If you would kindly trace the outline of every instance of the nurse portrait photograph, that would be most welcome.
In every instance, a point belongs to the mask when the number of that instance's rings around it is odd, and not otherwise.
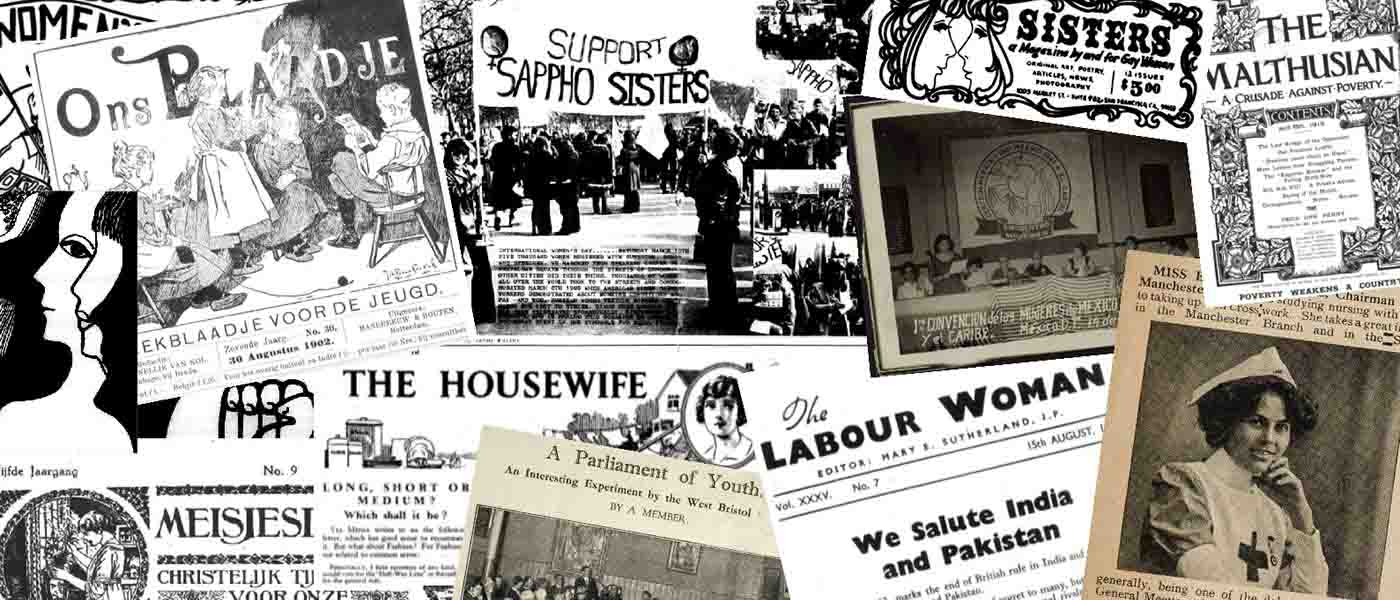
[[[1119,570],[1221,584],[1220,589],[1260,588],[1320,596],[1378,599],[1386,547],[1400,428],[1400,353],[1159,322],[1154,322],[1148,337],[1119,546]]]
[[[1327,566],[1303,483],[1289,468],[1286,454],[1291,442],[1302,438],[1315,427],[1318,415],[1315,403],[1302,393],[1275,348],[1269,348],[1228,369],[1197,388],[1186,403],[1198,409],[1200,429],[1213,452],[1204,460],[1164,464],[1154,480],[1148,522],[1142,537],[1142,556],[1163,574],[1228,583],[1319,593],[1326,592]]]

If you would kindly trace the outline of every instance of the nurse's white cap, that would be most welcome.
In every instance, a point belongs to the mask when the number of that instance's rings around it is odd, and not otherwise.
[[[1273,376],[1296,387],[1296,382],[1274,347],[1270,347],[1248,358],[1231,368],[1217,375],[1196,388],[1187,401],[1188,406],[1196,404],[1201,398],[1219,385],[1233,381],[1253,377]]]

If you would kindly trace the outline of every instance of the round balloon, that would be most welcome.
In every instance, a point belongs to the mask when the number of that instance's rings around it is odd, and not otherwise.
[[[481,44],[483,52],[489,57],[494,59],[504,55],[508,49],[509,41],[507,33],[500,27],[495,25],[491,25],[484,28],[482,33]]]
[[[695,64],[698,58],[698,40],[692,35],[686,35],[675,42],[670,46],[669,57],[671,62],[678,67],[687,67]]]

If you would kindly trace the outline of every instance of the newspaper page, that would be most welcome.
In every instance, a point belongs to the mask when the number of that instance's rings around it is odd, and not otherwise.
[[[421,437],[431,443],[424,450],[470,462],[478,429],[484,423],[524,431],[730,467],[754,467],[755,452],[742,393],[735,392],[734,415],[703,411],[712,383],[735,383],[743,374],[779,360],[863,365],[864,349],[819,347],[681,347],[643,351],[609,345],[492,348],[490,365],[480,364],[481,346],[443,345],[376,360],[248,382],[188,395],[180,399],[143,404],[139,413],[143,439],[274,441],[315,437],[324,442],[326,452],[337,451],[341,468],[348,459],[341,450],[351,420],[370,419],[382,422],[385,441],[358,458],[371,465],[381,457],[385,464],[410,465],[406,440]]]
[[[1202,267],[1194,260],[1134,253],[1129,260],[1091,532],[1084,596],[1096,599],[1213,598],[1233,600],[1294,599],[1322,597],[1372,600],[1391,597],[1398,584],[1394,520],[1397,438],[1395,430],[1400,401],[1400,295],[1393,291],[1336,294],[1216,308],[1204,304]]]
[[[1400,104],[1400,75],[1397,71],[1396,7],[1393,1],[1258,0],[1217,2],[1221,15],[1210,58],[1203,65],[1203,132],[1209,150],[1208,176],[1197,177],[1196,213],[1206,218],[1201,233],[1206,302],[1214,306],[1400,287],[1400,169],[1397,165],[1397,108]]]
[[[845,111],[839,96],[855,78],[847,62],[863,42],[865,2],[792,3],[763,0],[719,0],[678,18],[673,4],[637,0],[579,3],[554,0],[524,0],[498,3],[471,2],[471,79],[482,168],[480,228],[490,247],[473,264],[489,263],[493,276],[474,297],[482,341],[561,343],[583,336],[634,336],[681,341],[697,336],[785,336],[783,343],[842,343],[864,334],[852,228],[850,196],[832,181],[846,161]],[[425,22],[452,22],[449,8],[462,2],[425,0]],[[436,84],[441,94],[456,87],[461,75],[445,63]],[[757,273],[760,252],[788,256]],[[818,340],[834,334],[849,340]]]
[[[755,371],[742,380],[747,392],[769,400],[751,416],[760,444],[761,473],[793,597],[944,600],[1034,598],[1057,600],[1079,598],[1111,363],[1109,354],[941,373],[869,379],[856,364],[822,364],[819,369],[793,363]]]
[[[51,177],[43,138],[37,101],[32,83],[32,53],[44,44],[82,38],[113,31],[137,28],[156,20],[177,21],[231,10],[233,3],[124,0],[40,0],[24,2],[9,2],[0,8],[0,198],[9,199],[6,194],[20,185],[34,192],[37,187],[72,190],[74,186],[65,183],[61,177]],[[4,234],[10,222],[0,225],[0,235]]]
[[[1192,126],[1200,118],[1200,60],[1206,51],[1215,18],[1215,3],[1147,0],[877,0],[874,4],[862,91],[867,96],[931,104],[949,109],[964,110],[1177,141],[1195,141]]]
[[[74,235],[97,241],[91,219],[78,217],[102,199],[95,195],[46,194],[50,189],[71,190],[76,186],[50,175],[31,70],[32,51],[44,44],[142,26],[154,20],[206,14],[230,4],[179,2],[156,3],[134,1],[41,0],[0,4],[0,376],[10,382],[0,397],[0,449],[118,452],[129,453],[134,449],[136,404],[131,394],[136,364],[128,358],[131,346],[130,318],[113,307],[134,302],[135,273],[105,259],[121,246],[104,244],[96,269],[57,268],[70,257],[58,251],[59,239]],[[136,202],[110,197],[93,214],[127,213],[119,219],[108,219],[100,234],[111,237],[122,222],[136,222]],[[80,311],[100,315],[96,330],[80,331]],[[78,397],[90,402],[87,410],[78,411],[62,400]],[[118,313],[125,322],[118,325],[108,318]],[[55,224],[63,226],[61,235],[51,233]],[[90,341],[84,357],[82,340]],[[74,285],[80,280],[101,284]],[[135,251],[134,239],[125,242]],[[99,351],[98,346],[121,351]]]
[[[506,595],[584,598],[694,598],[739,599],[786,598],[788,587],[756,475],[743,471],[619,451],[574,441],[549,438],[487,426],[481,432],[479,457],[454,598],[488,598]]]
[[[84,181],[84,188],[135,190],[141,198],[138,277],[140,398],[150,399],[462,337],[473,332],[440,174],[425,125],[426,101],[413,20],[398,1],[360,0],[355,2],[258,4],[257,8],[179,25],[161,25],[36,52],[34,65],[51,166]],[[373,147],[363,147],[332,116],[349,113],[378,136]]]
[[[1130,249],[1189,255],[1196,238],[1187,144],[974,112],[895,102],[870,102],[851,106],[855,182],[859,194],[872,370],[876,375],[1035,360],[1111,351],[1125,255]]]
[[[741,392],[731,394],[737,401],[731,410],[705,409],[714,381],[736,381],[742,373],[785,356],[804,361],[843,356],[851,364],[862,364],[862,348],[802,348],[743,351],[738,348],[687,347],[644,354],[607,345],[575,348],[493,347],[490,367],[470,368],[483,350],[478,346],[440,346],[373,361],[229,387],[220,393],[195,393],[176,401],[142,405],[142,434],[167,438],[141,440],[143,453],[170,443],[216,443],[234,448],[292,447],[311,439],[314,466],[324,468],[325,550],[322,559],[326,585],[358,585],[407,591],[414,600],[433,600],[451,593],[482,424],[486,424],[609,448],[733,468],[757,469],[755,448]],[[422,519],[399,519],[417,510]]]
[[[252,448],[242,452],[240,461],[230,462],[222,448],[190,446],[171,453],[143,455],[139,458],[94,456],[35,463],[19,455],[7,455],[0,467],[0,563],[0,597],[16,600],[87,598],[147,598],[167,600],[339,599],[368,598],[369,589],[330,591],[320,585],[318,554],[324,513],[317,501],[316,485],[307,478],[312,466],[290,454]]]

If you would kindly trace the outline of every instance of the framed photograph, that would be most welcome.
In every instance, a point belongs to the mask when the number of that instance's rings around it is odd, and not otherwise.
[[[1214,309],[1203,302],[1200,261],[1133,253],[1129,261],[1119,324],[1084,579],[1103,583],[1084,598],[1120,598],[1136,589],[1191,590],[1191,596],[1382,599],[1391,597],[1398,580],[1394,519],[1396,467],[1400,451],[1400,358],[1392,334],[1367,334],[1392,323],[1400,295],[1390,289],[1371,294],[1346,294]],[[1348,315],[1327,326],[1317,326],[1319,315]]]
[[[1111,352],[1118,318],[1124,260],[1128,249],[1191,256],[1194,237],[1186,144],[983,113],[896,102],[849,104],[851,160],[864,282],[865,327],[874,375],[959,368]]]
[[[702,549],[701,545],[682,541],[672,541],[667,564],[668,570],[694,575],[698,572]]]

